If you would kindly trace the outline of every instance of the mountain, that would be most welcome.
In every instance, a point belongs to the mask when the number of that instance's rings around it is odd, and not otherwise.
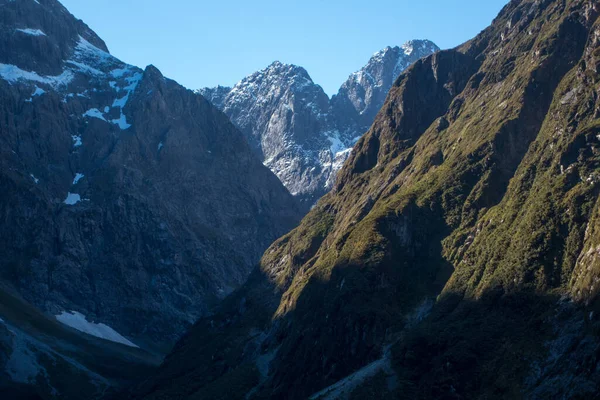
[[[350,76],[331,100],[332,112],[336,118],[338,129],[346,135],[356,138],[366,132],[372,124],[377,114],[383,105],[388,93],[397,77],[412,64],[419,59],[441,50],[435,44],[427,40],[413,40],[405,43],[402,47],[388,47],[374,54],[365,67]]]
[[[161,361],[160,357],[142,349],[108,341],[88,335],[61,323],[51,316],[45,315],[25,301],[4,285],[0,285],[0,376],[0,391],[3,399],[48,399],[52,398],[79,399],[94,399],[118,394],[119,387],[128,387],[154,371]]]
[[[598,233],[600,210],[600,102],[597,92],[600,76],[600,6],[593,0],[515,0],[506,5],[489,28],[464,45],[423,58],[407,69],[395,82],[369,131],[359,140],[331,190],[292,232],[279,239],[268,249],[247,283],[222,303],[214,315],[200,320],[166,359],[159,372],[138,389],[137,399],[214,399],[595,399],[600,389],[600,273]]]
[[[332,119],[329,115],[329,99],[320,86],[316,85],[304,68],[275,62],[266,69],[255,73],[244,79],[232,88],[224,97],[225,89],[221,87],[213,90],[199,90],[200,93],[216,105],[222,105],[222,109],[245,135],[251,146],[269,169],[275,173],[292,194],[302,196],[306,195],[312,200],[312,194],[324,192],[325,182],[333,167],[333,161],[331,147],[336,134]]]
[[[57,0],[0,0],[0,186],[3,194],[0,198],[0,281],[50,318],[94,336],[159,352],[167,351],[194,321],[244,282],[268,245],[295,226],[301,215],[297,202],[255,155],[242,134],[231,124],[228,118],[202,97],[166,78],[152,65],[143,70],[122,62],[110,54],[105,44],[88,26],[74,18]],[[44,380],[43,374],[31,377]]]
[[[253,148],[264,163],[303,204],[307,209],[332,188],[337,173],[350,153],[352,146],[372,123],[396,77],[416,60],[440,49],[430,41],[415,40],[406,43],[403,47],[389,47],[375,54],[364,68],[350,76],[337,95],[330,99],[319,85],[315,84],[305,69],[297,66],[275,62],[268,67],[245,78],[232,88],[223,87],[199,89],[200,93],[231,118],[232,122],[244,133]]]

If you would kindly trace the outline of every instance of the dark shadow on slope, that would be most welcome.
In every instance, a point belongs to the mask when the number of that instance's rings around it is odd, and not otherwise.
[[[340,261],[334,266],[330,276],[324,276],[319,272],[311,276],[299,295],[294,308],[276,321],[277,353],[271,364],[271,371],[265,383],[256,394],[256,399],[303,399],[336,382],[382,356],[385,346],[395,340],[397,334],[403,330],[411,316],[424,302],[433,298],[439,293],[452,272],[452,268],[441,256],[441,239],[447,235],[447,229],[437,213],[410,203],[400,214],[392,210],[375,221],[373,235],[383,237],[381,244],[372,247],[358,258],[348,261]],[[375,241],[370,237],[355,238],[351,234],[346,243],[347,247],[359,247],[361,240]]]
[[[272,315],[276,312],[281,296],[274,285],[257,267],[244,287],[227,298],[217,309],[213,316],[201,319],[178,343],[171,354],[165,360],[158,374],[149,378],[131,393],[118,396],[116,398],[171,399],[181,399],[193,397],[211,399],[241,399],[255,386],[259,383],[260,375],[253,358],[264,340],[264,332],[268,331]]]
[[[386,243],[350,262],[339,261],[327,278],[321,275],[328,268],[319,268],[298,291],[294,306],[277,316],[276,310],[290,298],[282,299],[282,293],[258,268],[243,288],[228,298],[212,317],[203,319],[179,342],[171,356],[167,358],[158,375],[144,383],[135,398],[154,399],[243,399],[251,391],[256,399],[303,399],[380,357],[384,346],[406,323],[406,317],[426,299],[439,293],[451,272],[451,267],[441,259],[441,239],[448,234],[439,215],[413,205],[406,206],[403,215],[392,211],[382,214],[373,227]],[[306,274],[306,265],[310,265],[325,236],[317,235],[321,239],[303,244],[304,251],[293,254],[294,264],[304,266],[294,274],[297,278]],[[354,247],[353,241],[371,239],[351,236],[347,247]]]
[[[445,295],[438,302],[429,318],[407,334],[406,339],[393,348],[393,362],[400,385],[396,393],[388,393],[389,398],[432,399],[555,399],[588,399],[597,398],[600,387],[600,320],[587,310],[561,299],[556,295],[521,292],[506,294],[488,293],[478,300],[464,300],[460,294]]]
[[[59,393],[62,399],[79,399],[86,393],[91,399],[114,392],[121,387],[125,387],[154,372],[160,362],[160,358],[143,350],[108,341],[81,333],[60,323],[53,318],[45,315],[16,295],[11,289],[0,284],[0,367],[0,397],[4,399],[52,399]],[[23,376],[31,376],[27,382]]]

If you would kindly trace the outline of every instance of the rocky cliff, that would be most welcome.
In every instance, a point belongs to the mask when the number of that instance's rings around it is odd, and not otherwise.
[[[358,142],[333,187],[295,230],[273,243],[246,285],[226,300],[215,315],[200,321],[178,344],[159,372],[138,391],[138,398],[285,399],[349,399],[596,398],[600,382],[598,241],[600,101],[598,94],[600,78],[600,5],[592,0],[512,0],[488,28],[466,44],[419,60],[396,80],[370,130]]]
[[[420,58],[439,50],[431,41],[413,40],[400,47],[389,47],[375,54],[364,68],[350,76],[340,89],[338,94],[330,100],[320,86],[313,82],[306,70],[297,66],[275,62],[267,68],[245,78],[232,88],[220,87],[202,89],[198,91],[229,116],[234,124],[242,131],[266,166],[274,172],[288,189],[308,208],[332,188],[337,173],[349,155],[352,147],[372,123],[395,79],[411,64]]]
[[[14,287],[31,304],[73,326],[102,324],[134,345],[162,350],[169,347],[197,318],[245,281],[267,245],[294,226],[300,214],[295,200],[252,151],[242,134],[229,122],[228,118],[202,97],[166,78],[153,66],[141,70],[112,57],[103,41],[82,22],[75,19],[57,0],[0,0],[0,187],[4,195],[0,196],[0,280]]]

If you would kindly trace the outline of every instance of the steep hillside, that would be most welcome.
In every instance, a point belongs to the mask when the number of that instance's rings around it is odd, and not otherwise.
[[[589,0],[513,0],[502,11],[492,25],[473,40],[453,50],[439,52],[417,62],[397,79],[369,132],[359,140],[332,189],[304,219],[299,227],[273,244],[245,286],[227,299],[216,314],[200,321],[178,344],[156,377],[147,381],[137,396],[146,399],[348,399],[596,398],[600,387],[600,321],[598,249],[600,114],[600,39],[599,3]]]
[[[159,357],[152,355],[141,349],[95,338],[81,333],[60,323],[53,318],[43,314],[20,298],[6,287],[0,285],[0,367],[0,391],[3,399],[48,399],[52,398],[71,399],[94,399],[117,393],[119,387],[128,386],[154,371],[161,361]]]
[[[75,19],[57,0],[0,0],[0,162],[0,249],[0,279],[16,287],[25,300],[65,322],[106,325],[112,331],[141,347],[168,349],[187,328],[210,307],[243,283],[267,246],[295,225],[299,215],[298,205],[273,174],[255,156],[240,132],[230,123],[227,117],[198,95],[165,78],[152,65],[143,70],[124,63],[109,54],[104,42],[82,22]]]
[[[401,72],[418,59],[440,50],[431,41],[413,40],[400,47],[388,48],[374,54],[366,66],[350,76],[340,89],[338,94],[330,100],[321,87],[313,82],[306,70],[297,66],[275,62],[267,68],[248,76],[233,87],[204,88],[198,91],[217,107],[225,112],[243,133],[264,163],[303,204],[307,210],[333,186],[337,173],[349,155],[353,145],[368,129],[382,105],[393,82]]]

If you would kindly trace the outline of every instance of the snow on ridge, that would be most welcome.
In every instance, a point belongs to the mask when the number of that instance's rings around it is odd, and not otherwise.
[[[73,80],[74,76],[71,71],[64,71],[61,75],[55,76],[42,76],[34,72],[24,70],[14,65],[0,63],[0,77],[10,83],[15,83],[19,81],[31,81],[49,85],[56,89],[61,86],[66,86]]]
[[[403,50],[405,55],[410,56],[414,51],[414,46],[412,41],[410,41],[403,44],[402,47]]]
[[[106,70],[112,67],[122,64],[122,62],[110,54],[95,46],[79,35],[79,39],[75,48],[73,58],[65,61],[80,72],[86,74],[93,75],[99,77],[103,77],[107,75]]]
[[[63,324],[84,333],[106,340],[126,345],[126,346],[138,348],[138,346],[121,335],[109,326],[101,323],[96,323],[88,321],[85,315],[75,311],[68,312],[64,311],[60,314],[56,315],[56,319]]]
[[[99,76],[103,76],[104,74],[105,73],[87,64],[73,60],[67,60],[66,62],[77,68],[79,72],[86,73],[92,75]]]
[[[374,53],[373,54],[371,58],[372,59],[381,59],[387,52],[392,50],[393,48],[390,46],[386,46],[386,47]]]
[[[25,28],[19,28],[15,30],[18,31],[27,35],[34,36],[47,36],[44,32],[39,29]]]
[[[79,35],[79,39],[77,45],[75,49],[75,56],[80,59],[85,59],[92,60],[103,63],[103,64],[109,61],[119,63],[121,62],[109,53],[95,46]]]
[[[19,81],[30,81],[45,84],[57,89],[61,86],[65,86],[72,82],[74,78],[74,72],[78,72],[90,75],[99,76],[104,76],[111,75],[116,78],[122,77],[129,72],[136,72],[130,77],[126,77],[131,87],[132,80],[139,81],[142,75],[137,68],[126,64],[114,57],[110,54],[96,47],[80,36],[75,50],[73,58],[65,61],[70,66],[65,69],[61,75],[55,76],[44,76],[32,71],[24,70],[15,65],[0,63],[0,77],[5,80],[11,83],[15,83]],[[30,34],[38,31],[30,30],[20,30]],[[107,73],[101,69],[111,68],[113,70]]]

